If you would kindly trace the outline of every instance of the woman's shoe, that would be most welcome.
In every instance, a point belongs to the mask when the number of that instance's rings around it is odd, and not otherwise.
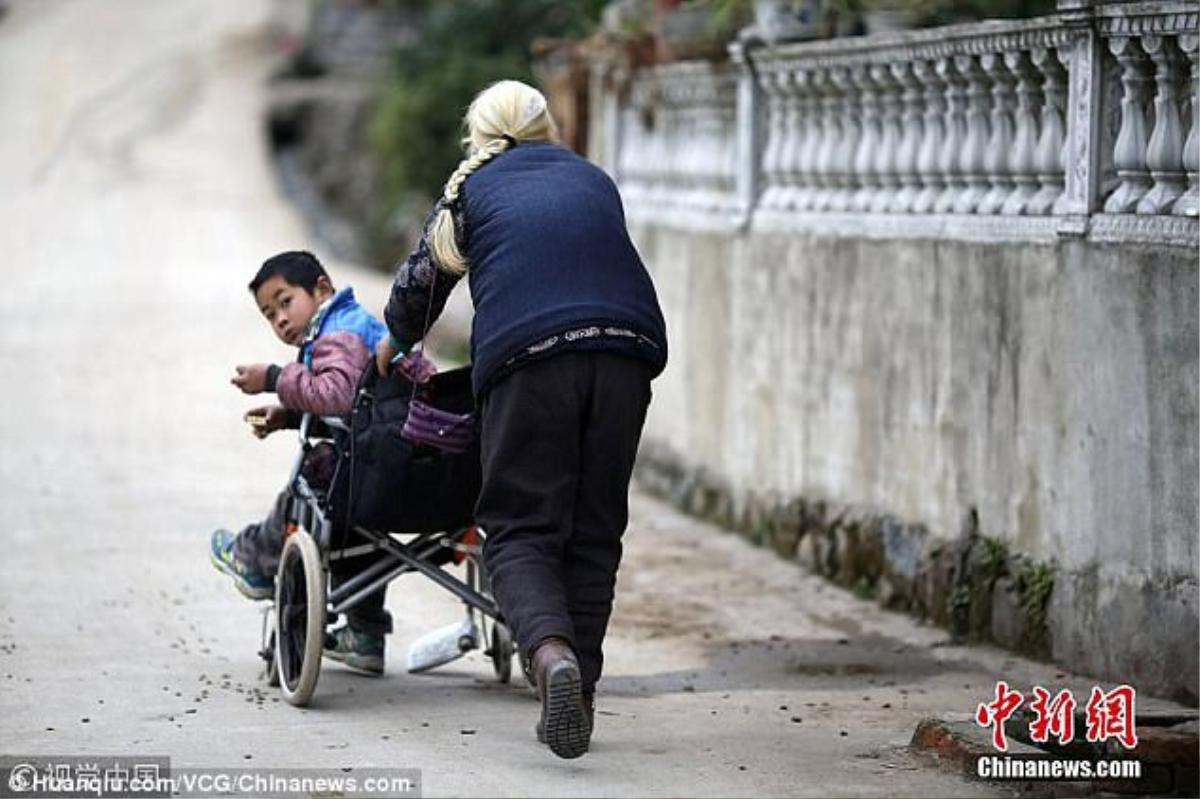
[[[583,700],[589,728],[594,732],[594,694],[583,693]],[[547,743],[543,722],[539,720],[535,728],[538,741],[543,744]]]
[[[560,638],[547,638],[534,651],[532,662],[542,705],[539,740],[543,740],[557,756],[568,759],[580,757],[588,750],[592,728],[591,718],[587,711],[582,690],[582,680],[578,662],[573,650],[565,640]]]

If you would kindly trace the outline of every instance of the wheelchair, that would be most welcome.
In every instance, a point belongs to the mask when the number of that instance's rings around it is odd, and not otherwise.
[[[481,554],[487,533],[471,521],[480,481],[478,442],[460,454],[406,441],[400,434],[414,385],[399,375],[380,377],[370,368],[358,390],[350,418],[302,416],[299,427],[300,449],[288,483],[287,524],[276,580],[274,601],[264,609],[261,650],[264,677],[293,706],[308,704],[318,683],[328,625],[376,591],[405,574],[421,574],[463,602],[467,617],[450,639],[416,657],[410,648],[409,671],[423,671],[454,659],[484,644],[496,678],[505,684],[511,677],[514,642],[493,598]],[[418,388],[423,400],[460,412],[472,408],[469,367],[437,374]],[[316,446],[330,447],[335,460],[329,485],[306,477],[303,465]],[[463,579],[442,567],[465,564]],[[343,578],[333,585],[332,572]]]

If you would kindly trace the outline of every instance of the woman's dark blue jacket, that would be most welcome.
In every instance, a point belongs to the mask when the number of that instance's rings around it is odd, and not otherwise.
[[[621,352],[646,361],[653,377],[663,370],[668,355],[665,326],[652,281],[628,236],[621,201],[615,185],[601,169],[563,147],[548,143],[523,143],[499,155],[468,177],[453,209],[461,249],[467,255],[469,282],[475,310],[471,341],[474,391],[480,397],[494,381],[531,359],[579,348]],[[441,206],[440,201],[426,225],[424,237],[398,272],[384,316],[393,338],[405,349],[420,339],[440,312],[457,277],[435,269],[429,244],[430,224]],[[434,283],[430,307],[430,282]]]

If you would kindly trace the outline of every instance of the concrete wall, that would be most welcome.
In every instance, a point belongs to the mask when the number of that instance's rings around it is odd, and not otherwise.
[[[1052,566],[1055,580],[1044,611],[1043,652],[1074,668],[1194,702],[1197,682],[1198,276],[1196,252],[1185,248],[1114,246],[1076,240],[1046,246],[922,240],[886,241],[799,234],[711,234],[675,230],[634,220],[630,229],[656,281],[667,319],[673,360],[656,386],[645,440],[643,478],[686,503],[681,486],[703,484],[725,500],[728,520],[753,528],[753,514],[797,507],[796,520],[815,509],[835,527],[848,516],[892,520],[919,532],[918,555],[933,564],[946,544],[987,536],[1009,556]],[[805,531],[829,525],[796,523],[780,548],[783,555],[803,557]],[[990,606],[982,628],[986,636],[1006,643],[1004,614]],[[956,576],[922,600],[940,617]],[[906,548],[875,543],[883,561],[904,559]],[[879,574],[915,572],[926,567],[882,563]],[[875,537],[893,538],[885,524],[872,527]]]

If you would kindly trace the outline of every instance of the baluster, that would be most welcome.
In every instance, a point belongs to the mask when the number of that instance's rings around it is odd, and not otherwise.
[[[813,210],[824,210],[832,194],[836,189],[836,168],[834,162],[834,154],[837,143],[838,133],[836,111],[837,98],[835,88],[832,82],[830,69],[820,69],[814,75],[814,87],[819,93],[819,98],[813,111],[819,113],[820,124],[819,144],[815,148],[812,172],[819,190],[814,194],[808,207]]]
[[[627,204],[636,200],[639,188],[637,156],[640,144],[640,124],[637,111],[633,107],[631,102],[629,106],[622,107],[620,111],[621,124],[620,147],[617,157],[616,175],[622,196]]]
[[[646,114],[651,123],[647,130],[647,145],[642,171],[645,181],[645,191],[643,199],[649,202],[656,202],[667,177],[666,166],[662,159],[664,149],[663,145],[670,122],[670,110],[666,103],[665,92],[659,87],[656,75],[651,91],[647,96]]]
[[[689,139],[691,131],[684,118],[684,111],[681,106],[682,92],[678,87],[674,86],[667,89],[667,123],[664,127],[664,135],[659,142],[665,167],[665,179],[659,183],[662,187],[664,204],[679,205],[684,201],[686,193],[686,173],[684,169],[684,159],[686,155],[686,143]],[[683,135],[686,130],[688,135]]]
[[[965,192],[966,182],[962,175],[960,163],[960,153],[964,149],[966,137],[966,84],[956,69],[955,60],[950,56],[936,62],[936,73],[945,86],[946,110],[944,121],[944,143],[936,153],[937,165],[941,180],[946,186],[938,195],[932,207],[934,213],[942,214],[953,212],[956,200]]]
[[[764,185],[761,167],[765,142],[765,132],[762,122],[766,115],[764,106],[765,94],[758,82],[760,73],[753,69],[743,43],[733,43],[730,49],[731,59],[737,71],[732,81],[728,117],[731,143],[727,166],[731,189],[727,199],[728,219],[738,231],[746,228],[756,210],[761,208]]]
[[[640,174],[642,150],[644,146],[642,98],[641,82],[635,79],[631,83],[627,102],[620,106],[621,131],[619,139],[618,164],[617,174],[623,197],[628,201],[634,202],[639,199],[642,185],[642,178]]]
[[[1068,184],[1067,167],[1071,162],[1070,155],[1071,151],[1070,128],[1070,82],[1072,78],[1070,71],[1073,58],[1070,46],[1062,46],[1057,49],[1058,64],[1063,70],[1065,86],[1062,100],[1063,116],[1063,141],[1059,156],[1059,162],[1062,166],[1063,174],[1063,184],[1062,191],[1051,210],[1054,215],[1064,215],[1072,213],[1079,213],[1077,203],[1073,202],[1069,192]]]
[[[801,171],[805,176],[809,190],[797,207],[803,210],[812,210],[817,208],[823,197],[826,188],[825,177],[826,165],[822,157],[822,150],[826,147],[829,132],[826,126],[825,111],[826,74],[822,68],[808,70],[808,79],[809,96],[806,101],[803,113],[809,124],[806,147],[801,156]]]
[[[921,188],[912,203],[911,211],[915,213],[929,213],[947,184],[939,170],[939,156],[944,145],[945,137],[943,122],[946,110],[946,99],[945,88],[937,73],[936,64],[931,61],[917,61],[913,67],[916,80],[924,89],[925,108],[923,126],[923,132],[917,157],[916,169]]]
[[[692,203],[695,187],[695,181],[692,169],[693,152],[696,140],[693,108],[689,107],[690,87],[676,76],[680,81],[675,90],[675,102],[673,106],[673,122],[668,147],[671,154],[672,172],[671,184],[674,188],[674,202],[679,205],[687,206]]]
[[[835,153],[836,170],[838,175],[837,188],[827,207],[831,210],[843,211],[850,208],[851,201],[858,184],[855,174],[854,161],[861,135],[858,116],[859,108],[857,93],[857,85],[854,81],[849,67],[840,67],[832,70],[831,77],[838,91],[837,110],[840,114],[840,137]]]
[[[762,73],[762,86],[766,101],[768,121],[767,128],[767,143],[763,151],[762,170],[765,187],[761,202],[762,207],[770,209],[778,206],[783,195],[782,155],[786,128],[784,97],[785,87],[787,80],[786,72],[781,68]]]
[[[651,95],[647,88],[643,92],[643,101],[638,110],[642,140],[638,161],[639,182],[642,188],[641,193],[643,202],[649,199],[650,191],[656,177],[653,158],[656,154],[657,141],[662,133],[662,127],[665,123],[665,117],[657,94]]]
[[[637,110],[639,136],[640,140],[636,158],[636,171],[640,197],[643,201],[647,200],[656,175],[653,166],[654,149],[664,121],[662,112],[650,106],[643,106]]]
[[[802,80],[797,83],[798,95],[795,106],[799,124],[804,131],[802,140],[796,144],[795,162],[798,179],[798,188],[789,207],[801,210],[811,208],[820,186],[816,171],[818,150],[821,143],[822,129],[820,123],[821,98],[817,88],[819,77],[815,69],[809,68],[804,70]]]
[[[708,121],[707,125],[705,169],[706,179],[706,206],[710,211],[719,208],[721,200],[721,191],[723,180],[723,163],[725,154],[730,148],[723,148],[723,126],[719,75],[713,74],[712,84],[706,94],[707,102],[705,112]]]
[[[888,210],[899,213],[910,211],[920,186],[917,165],[918,154],[923,134],[921,85],[914,73],[912,62],[898,62],[891,65],[892,74],[900,87],[901,107],[901,132],[896,154],[896,170],[900,188],[893,198]]]
[[[873,162],[875,173],[880,187],[872,199],[869,210],[873,212],[884,212],[889,208],[900,185],[896,167],[897,149],[901,139],[900,118],[902,103],[899,84],[892,77],[890,67],[874,64],[871,68],[871,77],[878,87],[881,107],[880,143]]]
[[[1039,189],[1025,206],[1025,213],[1036,215],[1050,214],[1063,191],[1065,162],[1064,158],[1065,136],[1064,114],[1066,99],[1065,73],[1062,69],[1057,50],[1048,46],[1033,49],[1030,59],[1043,77],[1043,100],[1041,112],[1041,133],[1036,145],[1033,159]]]
[[[664,103],[661,115],[661,125],[655,132],[654,142],[655,148],[652,164],[651,201],[656,204],[661,203],[665,204],[670,202],[673,183],[675,176],[673,142],[677,115],[677,111],[669,102],[668,92],[664,92],[661,96]]]
[[[722,87],[721,83],[722,77],[715,73],[712,78],[712,86],[708,93],[709,103],[706,112],[709,119],[706,156],[708,181],[707,209],[718,210],[722,204],[724,183],[724,164],[726,157],[734,148],[731,141],[724,137],[725,130]]]
[[[661,124],[655,132],[655,141],[654,158],[652,162],[652,180],[649,201],[656,205],[665,205],[671,202],[676,171],[674,166],[675,154],[672,147],[676,125],[677,110],[672,106],[672,92],[664,88],[658,96],[662,103]]]
[[[853,171],[860,187],[854,195],[850,204],[850,210],[865,211],[869,209],[872,200],[880,185],[874,170],[874,159],[881,137],[879,122],[879,102],[875,84],[871,79],[869,65],[859,64],[852,68],[852,79],[858,88],[861,99],[861,136],[853,160]]]
[[[1143,49],[1153,58],[1157,88],[1154,100],[1155,122],[1147,150],[1147,161],[1154,187],[1137,203],[1137,214],[1158,214],[1167,212],[1184,191],[1186,187],[1182,161],[1184,135],[1179,114],[1178,83],[1178,60],[1170,41],[1159,35],[1145,35],[1142,40]]]
[[[675,203],[684,207],[693,206],[696,189],[696,181],[693,166],[695,146],[698,138],[694,116],[694,110],[689,104],[691,92],[684,79],[676,78],[679,82],[674,90],[677,104],[674,108],[672,134],[669,144],[669,150],[672,156],[672,169]]]
[[[1009,168],[1015,187],[1002,206],[1001,213],[1007,215],[1018,215],[1029,212],[1028,207],[1038,188],[1036,153],[1038,141],[1037,117],[1034,110],[1042,96],[1037,87],[1035,70],[1028,54],[1023,51],[1005,52],[1005,66],[1017,81],[1016,89],[1017,107],[1015,114],[1015,132]]]
[[[809,70],[796,70],[790,72],[786,83],[787,135],[783,149],[782,162],[784,168],[786,192],[782,205],[790,210],[804,208],[811,189],[810,175],[806,172],[805,157],[814,140],[815,130],[809,113],[811,76]]]
[[[820,155],[822,163],[825,188],[815,207],[816,210],[829,210],[843,185],[843,173],[840,153],[843,142],[842,113],[843,94],[835,76],[837,69],[831,68],[824,72],[823,126],[827,133],[823,138],[823,149]]]
[[[966,86],[966,131],[959,163],[959,173],[964,184],[962,191],[956,197],[953,208],[954,213],[966,214],[975,213],[980,202],[988,190],[988,182],[985,170],[985,157],[988,145],[989,131],[987,108],[988,90],[985,76],[974,55],[955,56],[956,71],[962,76]]]
[[[655,188],[663,176],[661,162],[659,161],[660,145],[668,119],[667,109],[663,103],[662,93],[655,87],[654,93],[647,96],[647,103],[643,107],[647,123],[644,154],[641,160],[641,173],[643,177],[643,200],[648,202],[654,199]]]
[[[1147,75],[1146,58],[1137,41],[1131,37],[1115,37],[1108,40],[1109,51],[1116,57],[1121,69],[1122,96],[1121,105],[1121,123],[1113,154],[1113,162],[1117,171],[1118,185],[1105,203],[1104,210],[1109,213],[1129,213],[1135,210],[1138,202],[1148,191],[1151,184],[1146,164],[1147,140],[1145,107],[1148,85],[1151,79]]]
[[[1200,215],[1200,143],[1200,105],[1197,98],[1200,97],[1200,64],[1198,64],[1198,51],[1200,51],[1200,37],[1194,32],[1179,35],[1178,44],[1190,62],[1190,77],[1189,90],[1186,94],[1187,116],[1189,120],[1189,134],[1184,145],[1182,162],[1187,174],[1188,189],[1173,206],[1172,214],[1194,217]]]
[[[687,206],[701,210],[706,202],[711,165],[706,158],[711,131],[707,103],[701,76],[691,75],[688,80],[683,118],[684,123],[681,127],[679,145],[686,155],[683,161],[683,175],[689,187]]]
[[[689,170],[696,175],[698,187],[695,203],[696,207],[703,209],[712,208],[719,164],[715,154],[716,132],[715,127],[717,123],[715,101],[711,94],[712,87],[706,86],[697,92],[697,106],[693,112],[697,120],[695,140],[692,161]]]
[[[990,189],[979,202],[976,211],[980,214],[992,214],[999,213],[1005,201],[1015,186],[1009,165],[1015,132],[1011,111],[1014,105],[1014,91],[1010,81],[1012,76],[1005,67],[1003,54],[998,53],[988,53],[981,56],[981,65],[992,80],[991,134],[987,146],[984,163]]]
[[[726,102],[721,103],[720,118],[720,138],[715,152],[721,167],[718,183],[719,198],[718,205],[721,209],[733,208],[737,203],[738,177],[738,125],[737,84],[735,81],[727,90]]]

